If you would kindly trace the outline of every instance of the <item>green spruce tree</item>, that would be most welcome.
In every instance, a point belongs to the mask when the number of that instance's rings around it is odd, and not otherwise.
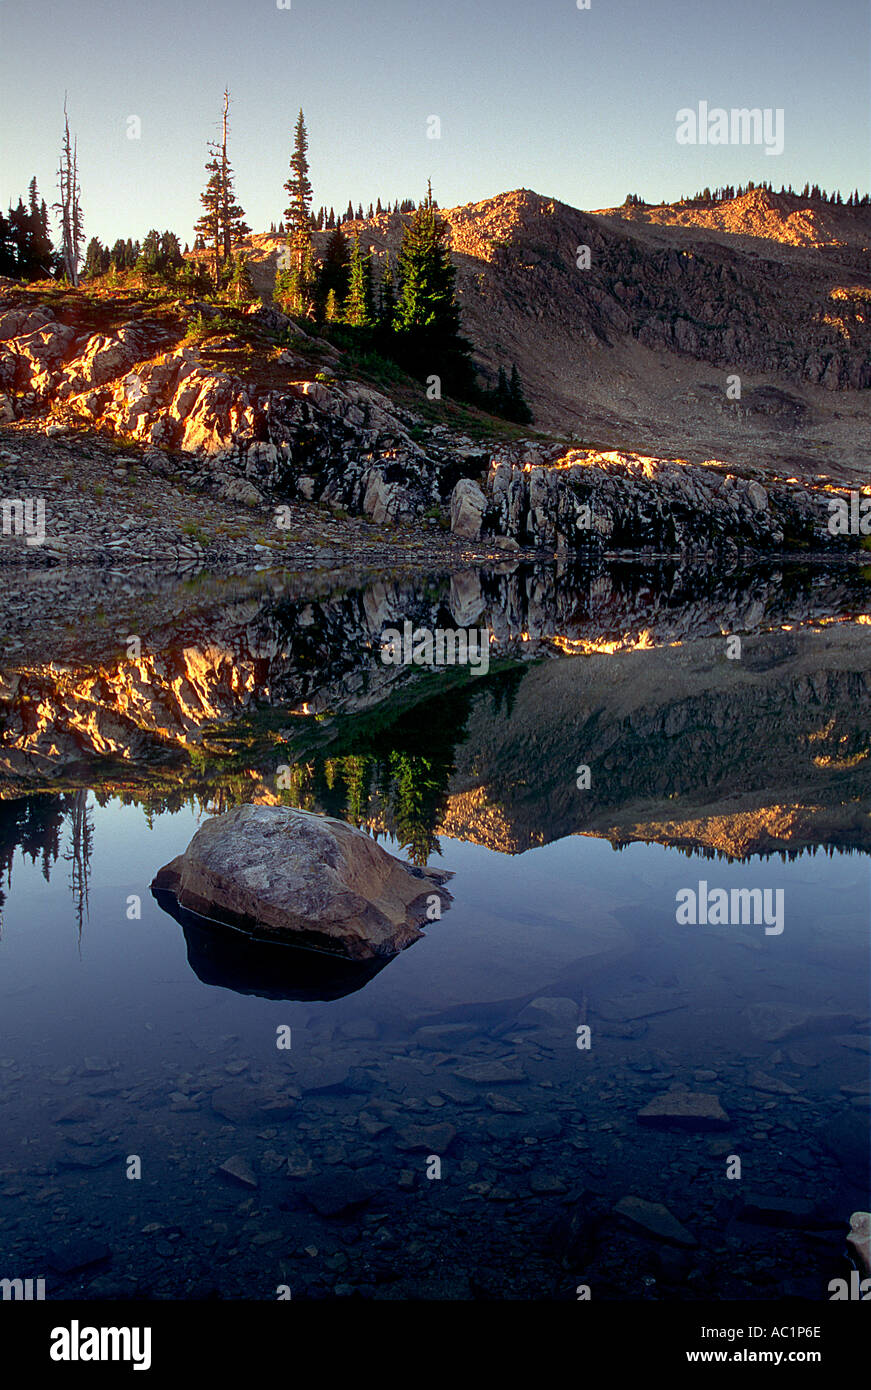
[[[345,323],[352,327],[363,328],[372,328],[375,323],[374,302],[370,253],[362,251],[358,235],[356,234],[350,260],[349,285],[344,314]]]
[[[392,333],[396,311],[396,299],[389,248],[385,255],[379,292],[379,300],[378,323],[382,333]]]
[[[524,396],[519,372],[515,362],[512,368],[509,390],[509,407],[510,411],[509,418],[517,423],[524,424],[532,423],[533,415]]]
[[[396,331],[394,353],[407,370],[422,380],[438,375],[443,390],[459,396],[467,395],[473,388],[474,376],[470,344],[459,334],[459,311],[455,298],[455,271],[447,245],[448,226],[436,211],[431,190],[428,186],[427,196],[404,229],[398,267],[400,284],[394,324]]]
[[[332,291],[337,303],[342,304],[347,297],[349,286],[349,254],[347,240],[340,227],[332,231],[327,240],[324,257],[318,272],[318,304],[325,316],[327,300]]]
[[[287,246],[286,264],[280,277],[276,281],[276,297],[281,298],[290,312],[308,317],[315,311],[317,296],[317,280],[312,231],[311,205],[312,189],[309,177],[308,140],[302,108],[300,108],[294,134],[294,147],[290,162],[290,175],[284,186],[288,194],[288,206],[285,211]]]
[[[198,240],[202,241],[202,248],[209,256],[212,281],[217,289],[220,283],[220,267],[223,243],[222,234],[221,213],[223,196],[220,152],[217,146],[210,142],[209,147],[210,157],[205,166],[208,177],[205,189],[200,196],[203,211],[194,228]]]

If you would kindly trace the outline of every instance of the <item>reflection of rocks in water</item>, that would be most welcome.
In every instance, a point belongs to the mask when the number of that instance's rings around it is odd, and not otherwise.
[[[334,593],[307,575],[240,592],[223,606],[143,634],[141,656],[129,657],[121,647],[114,661],[55,669],[57,642],[48,641],[43,663],[36,651],[26,671],[0,672],[0,709],[6,720],[2,764],[8,780],[29,787],[84,758],[169,761],[173,753],[201,742],[204,724],[241,717],[254,701],[309,713],[369,710],[421,675],[420,668],[387,666],[379,659],[382,629],[407,621],[426,629],[487,626],[492,635],[491,658],[528,658],[557,651],[610,653],[729,633],[755,633],[869,610],[868,586],[857,569],[821,571],[811,579],[799,571],[722,571],[649,561],[634,565],[530,564],[354,586],[344,583]],[[744,653],[744,661],[767,662],[771,654]]]
[[[182,924],[187,948],[188,962],[196,975],[206,984],[219,986],[240,993],[274,999],[301,1000],[325,1000],[338,999],[361,989],[389,963],[385,958],[366,961],[349,961],[331,953],[320,952],[254,936],[231,927],[210,923],[178,906],[173,895],[156,891],[154,895],[161,907]]]

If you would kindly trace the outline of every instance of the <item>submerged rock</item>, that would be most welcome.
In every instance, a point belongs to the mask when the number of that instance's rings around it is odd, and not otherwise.
[[[259,1187],[259,1182],[248,1160],[244,1155],[233,1154],[219,1166],[218,1172],[239,1185],[250,1189]]]
[[[627,1195],[615,1204],[614,1210],[624,1221],[654,1237],[680,1246],[691,1247],[697,1243],[694,1237],[674,1216],[663,1204],[651,1202],[633,1195]]]
[[[230,926],[253,932],[280,935],[298,945],[332,951],[356,961],[392,955],[421,937],[429,902],[434,896],[443,909],[453,900],[442,884],[453,875],[443,870],[413,868],[381,848],[366,833],[336,819],[286,807],[247,804],[209,820],[197,831],[186,851],[158,872],[151,889],[172,894],[181,907]]]
[[[660,1128],[673,1128],[702,1131],[724,1129],[729,1126],[729,1118],[715,1095],[685,1091],[672,1091],[659,1096],[650,1101],[637,1115],[638,1122],[644,1125]]]

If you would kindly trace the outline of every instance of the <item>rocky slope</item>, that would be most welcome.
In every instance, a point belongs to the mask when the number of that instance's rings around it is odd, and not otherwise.
[[[465,329],[492,378],[501,364],[517,361],[539,425],[598,445],[702,461],[712,456],[810,477],[819,473],[868,480],[867,441],[871,414],[871,208],[847,208],[756,190],[727,204],[621,208],[590,214],[524,189],[442,212],[450,227]],[[395,264],[404,219],[393,213],[359,224],[361,238],[379,260],[388,248]],[[252,250],[264,289],[269,287],[279,241],[261,236]],[[726,397],[726,375],[741,375],[741,400]],[[577,252],[582,245],[590,249],[590,268],[578,269]]]
[[[343,371],[340,353],[310,339],[274,309],[258,309],[240,322],[241,336],[215,334],[203,346],[188,342],[183,334],[191,306],[177,305],[159,321],[144,312],[103,332],[79,331],[45,304],[18,303],[0,315],[0,405],[10,423],[42,416],[48,437],[96,429],[138,446],[146,474],[182,475],[187,489],[254,510],[277,537],[293,523],[284,504],[314,501],[343,507],[378,524],[435,524],[441,516],[460,539],[565,551],[586,547],[608,552],[761,551],[793,546],[858,551],[859,536],[830,536],[827,483],[808,484],[755,465],[741,470],[709,459],[706,466],[618,451],[524,442],[497,448],[421,418]],[[46,554],[55,559],[76,550],[76,531],[49,524]],[[21,535],[3,539],[3,551],[12,557],[25,553]],[[154,558],[153,526],[145,526],[146,558]],[[112,542],[135,555],[129,534]],[[30,541],[29,558],[36,561],[41,543]],[[217,312],[200,304],[202,317]]]

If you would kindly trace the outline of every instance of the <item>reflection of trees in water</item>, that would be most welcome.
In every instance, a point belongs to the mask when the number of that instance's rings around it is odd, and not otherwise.
[[[468,684],[438,695],[393,718],[376,712],[361,724],[359,720],[323,752],[317,752],[292,765],[284,801],[304,809],[322,809],[357,826],[367,826],[377,839],[382,831],[392,834],[413,863],[424,866],[432,854],[441,852],[436,830],[445,810],[450,779],[455,770],[455,749],[464,741],[470,711],[475,698],[490,698],[495,713],[509,716],[525,667],[492,674],[484,686]]]
[[[317,753],[289,767],[289,785],[281,797],[286,803],[308,810],[321,809],[354,825],[370,827],[378,839],[378,826],[392,833],[414,864],[425,865],[430,854],[441,852],[435,830],[446,803],[449,780],[455,768],[454,747],[464,737],[470,697],[458,691],[445,711],[442,701],[432,701],[402,717],[386,730],[346,736],[352,750]]]
[[[71,864],[70,885],[75,907],[78,936],[81,942],[83,921],[88,912],[90,858],[93,846],[93,829],[87,791],[81,790],[73,794],[68,812],[70,825],[70,847],[63,857]]]
[[[7,888],[11,886],[12,866],[17,848],[34,863],[40,860],[42,876],[48,883],[53,865],[61,858],[70,863],[70,884],[75,906],[78,931],[80,938],[84,919],[87,914],[90,864],[93,847],[93,828],[87,790],[71,793],[32,796],[0,803],[0,874],[5,877]],[[65,827],[69,828],[69,848],[61,855],[61,844]],[[5,901],[5,893],[0,888],[0,909]]]

